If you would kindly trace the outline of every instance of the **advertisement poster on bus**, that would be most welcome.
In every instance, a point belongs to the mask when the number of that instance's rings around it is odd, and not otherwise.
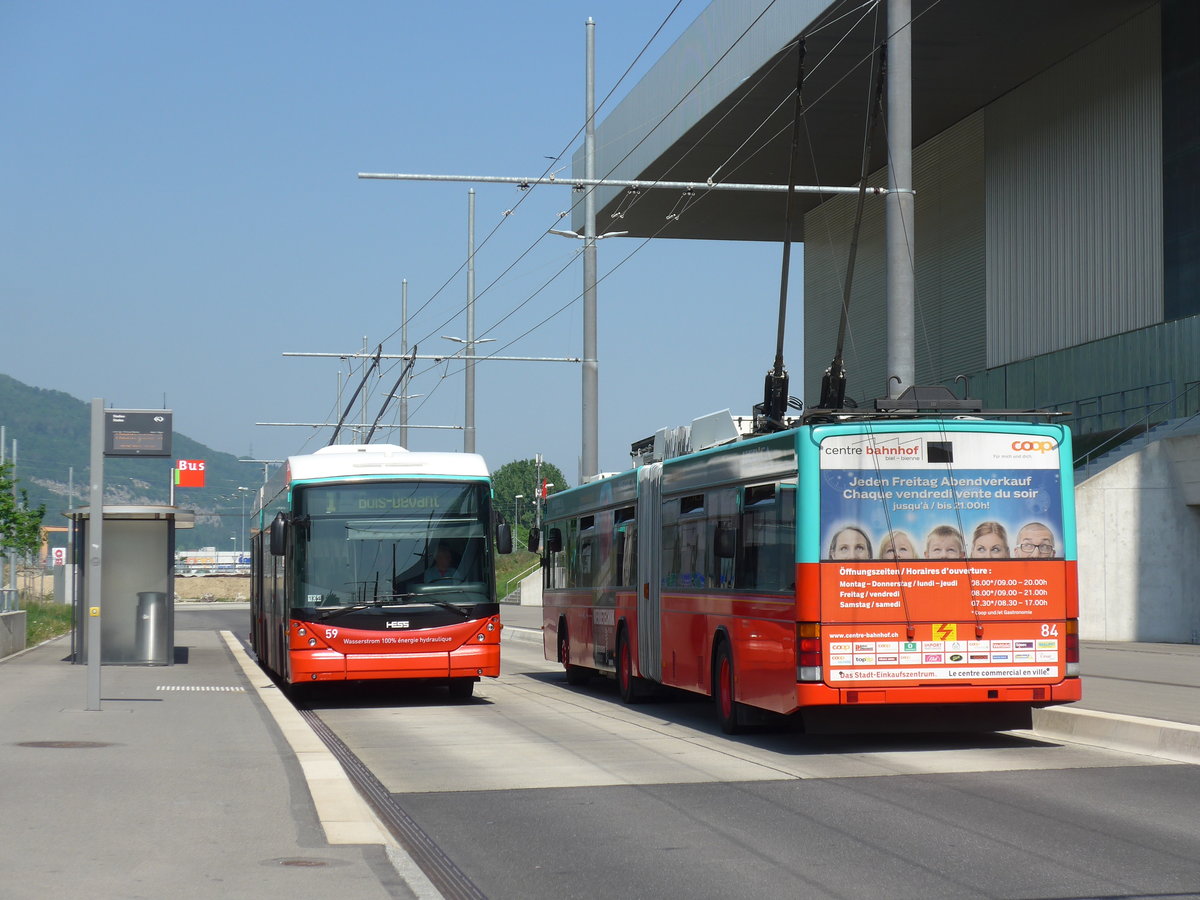
[[[1061,678],[1066,602],[1062,490],[1058,444],[1046,435],[975,431],[897,432],[828,437],[820,443],[822,620],[846,626],[824,629],[829,681],[1028,679],[1052,681]]]

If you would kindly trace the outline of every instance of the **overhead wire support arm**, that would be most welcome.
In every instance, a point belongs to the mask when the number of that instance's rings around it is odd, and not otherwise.
[[[410,181],[487,183],[513,184],[525,189],[535,185],[555,185],[575,188],[594,187],[621,187],[641,190],[654,188],[689,191],[728,191],[788,193],[789,185],[717,182],[693,182],[581,178],[529,177],[417,174],[357,173],[359,179]],[[796,185],[790,189],[802,193],[858,195],[860,186]],[[882,196],[889,193],[888,189],[880,187],[867,188],[868,193]]]
[[[289,357],[337,358],[342,359],[359,358],[363,357],[382,360],[399,359],[427,360],[438,362],[456,359],[465,359],[460,350],[453,353],[434,355],[392,354],[382,353],[367,353],[305,352],[283,352],[282,356]],[[580,363],[582,359],[578,357],[535,357],[488,355],[475,358],[476,362],[496,360],[505,361],[526,361]]]

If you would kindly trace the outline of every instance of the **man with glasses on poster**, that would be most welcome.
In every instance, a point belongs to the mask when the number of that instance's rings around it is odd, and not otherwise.
[[[1018,533],[1014,551],[1014,558],[1039,558],[1046,559],[1055,557],[1055,542],[1053,533],[1047,526],[1039,522],[1031,522],[1022,527]]]

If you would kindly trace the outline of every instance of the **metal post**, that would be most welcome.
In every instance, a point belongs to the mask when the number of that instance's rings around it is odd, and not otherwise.
[[[399,422],[400,428],[398,437],[400,445],[408,449],[409,444],[408,429],[408,383],[401,383],[399,402]],[[402,308],[401,347],[402,355],[408,353],[407,327],[408,323],[407,309],[408,305],[408,286],[407,279],[402,279]]]
[[[582,473],[585,478],[598,474],[598,370],[597,347],[597,302],[596,291],[597,271],[595,187],[585,193],[584,203],[583,312],[582,417]],[[594,118],[595,62],[594,21],[589,17],[586,25],[585,178],[595,179],[595,139]]]
[[[86,581],[87,613],[87,711],[101,710],[101,653],[102,569],[104,465],[104,402],[102,398],[93,398],[91,416],[90,465],[90,490]]]
[[[468,239],[466,348],[464,442],[464,452],[475,453],[475,373],[474,369],[475,343],[475,309],[474,235],[475,225],[475,191],[470,188],[468,208]]]
[[[367,405],[370,388],[366,382],[367,378],[367,373],[366,364],[364,361],[364,381],[360,405],[360,423],[365,423],[369,422],[367,411]],[[358,439],[353,443],[365,443],[365,433],[362,427],[355,430]],[[364,357],[368,350],[368,341],[367,336],[363,336],[363,349]]]
[[[888,395],[894,398],[914,382],[914,275],[915,255],[914,200],[912,188],[911,0],[888,0],[888,76],[887,80],[889,165],[889,192],[886,198],[885,219],[887,267]]]
[[[0,467],[6,462],[5,454],[6,438],[6,426],[0,424]],[[5,576],[6,562],[2,550],[3,543],[0,541],[0,592],[4,589],[6,582]],[[7,612],[7,599],[0,603],[0,608]],[[0,538],[4,537],[3,532],[0,532]],[[6,597],[7,595],[0,594],[0,596]],[[15,586],[15,574],[13,580]]]

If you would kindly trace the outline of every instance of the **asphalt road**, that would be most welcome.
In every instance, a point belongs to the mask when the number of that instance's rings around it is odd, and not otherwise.
[[[536,645],[507,644],[502,678],[483,681],[470,703],[452,704],[443,691],[428,687],[378,688],[353,699],[333,693],[311,699],[317,714],[368,766],[399,804],[491,900],[577,897],[960,898],[1200,897],[1200,783],[1196,767],[1016,734],[834,738],[775,732],[730,738],[718,732],[709,703],[679,697],[635,707],[623,706],[610,682],[572,689]],[[222,614],[193,620],[243,634],[247,626]],[[182,611],[176,628],[190,627]]]

